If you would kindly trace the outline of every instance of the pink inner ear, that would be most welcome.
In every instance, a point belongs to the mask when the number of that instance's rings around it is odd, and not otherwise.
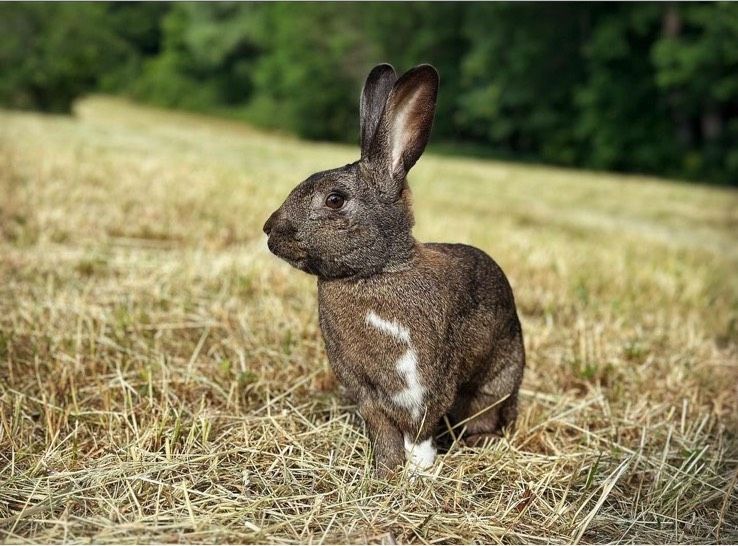
[[[405,169],[403,162],[403,158],[404,152],[413,146],[414,142],[417,138],[418,126],[422,116],[417,110],[417,105],[420,94],[420,90],[416,90],[405,97],[393,110],[393,118],[390,139],[391,160],[392,172],[398,172]]]

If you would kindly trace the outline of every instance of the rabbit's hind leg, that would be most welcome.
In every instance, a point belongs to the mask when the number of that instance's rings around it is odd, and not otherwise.
[[[488,394],[479,389],[475,391],[462,391],[453,407],[447,414],[448,421],[442,419],[442,423],[436,431],[436,442],[441,452],[446,452],[456,441],[463,445],[480,445],[489,438],[498,438],[500,434],[502,412],[501,407],[506,400],[500,401],[499,397]]]
[[[490,366],[490,375],[476,391],[467,396],[461,412],[457,414],[457,423],[461,424],[464,434],[460,441],[466,445],[476,446],[500,437],[504,429],[512,427],[517,417],[518,390],[521,382],[524,363],[524,357],[521,344],[521,351],[515,350],[504,352],[504,357],[500,358],[496,366]]]
[[[502,435],[505,428],[514,423],[517,410],[517,393],[512,393],[505,399],[479,392],[469,406],[469,412],[462,426],[463,433],[459,441],[464,445],[474,447],[483,445],[489,442],[498,440]]]
[[[460,443],[467,446],[479,446],[489,441],[495,440],[501,436],[502,422],[502,406],[508,400],[501,400],[496,396],[484,393],[480,390],[469,400],[464,412],[460,415],[456,424],[459,425]]]

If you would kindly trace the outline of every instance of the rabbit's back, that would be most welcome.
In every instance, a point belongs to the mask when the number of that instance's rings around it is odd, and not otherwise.
[[[457,382],[460,387],[468,383],[478,383],[482,377],[493,375],[498,372],[500,357],[514,348],[517,356],[518,346],[522,346],[522,333],[510,284],[501,267],[485,252],[475,247],[463,244],[429,243],[425,247],[446,256],[453,267],[447,278],[453,288],[455,303],[448,307],[446,345],[452,349],[446,352],[445,358],[453,362],[457,372]],[[521,361],[521,376],[523,365]]]

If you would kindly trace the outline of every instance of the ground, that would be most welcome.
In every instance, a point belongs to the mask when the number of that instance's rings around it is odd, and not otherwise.
[[[398,476],[387,483],[372,476],[366,432],[353,407],[332,384],[317,323],[315,280],[269,255],[260,226],[293,186],[313,172],[356,160],[358,147],[308,143],[221,120],[145,108],[99,96],[79,102],[73,118],[0,111],[0,542],[412,542],[542,543],[663,542],[738,542],[738,191],[659,180],[427,154],[411,173],[419,240],[465,242],[479,246],[499,261],[513,285],[524,329],[528,359],[517,429],[484,449],[453,446],[424,477]]]

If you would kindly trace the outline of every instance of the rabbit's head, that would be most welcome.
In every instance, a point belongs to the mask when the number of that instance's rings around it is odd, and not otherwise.
[[[406,175],[421,155],[429,139],[435,108],[439,76],[431,65],[419,65],[398,78],[390,64],[377,65],[370,73],[363,88],[360,104],[360,126],[361,158],[356,163],[314,174],[298,185],[267,221],[264,227],[270,250],[297,268],[323,278],[366,277],[380,272],[403,268],[413,252],[414,241],[411,232],[413,221]]]

